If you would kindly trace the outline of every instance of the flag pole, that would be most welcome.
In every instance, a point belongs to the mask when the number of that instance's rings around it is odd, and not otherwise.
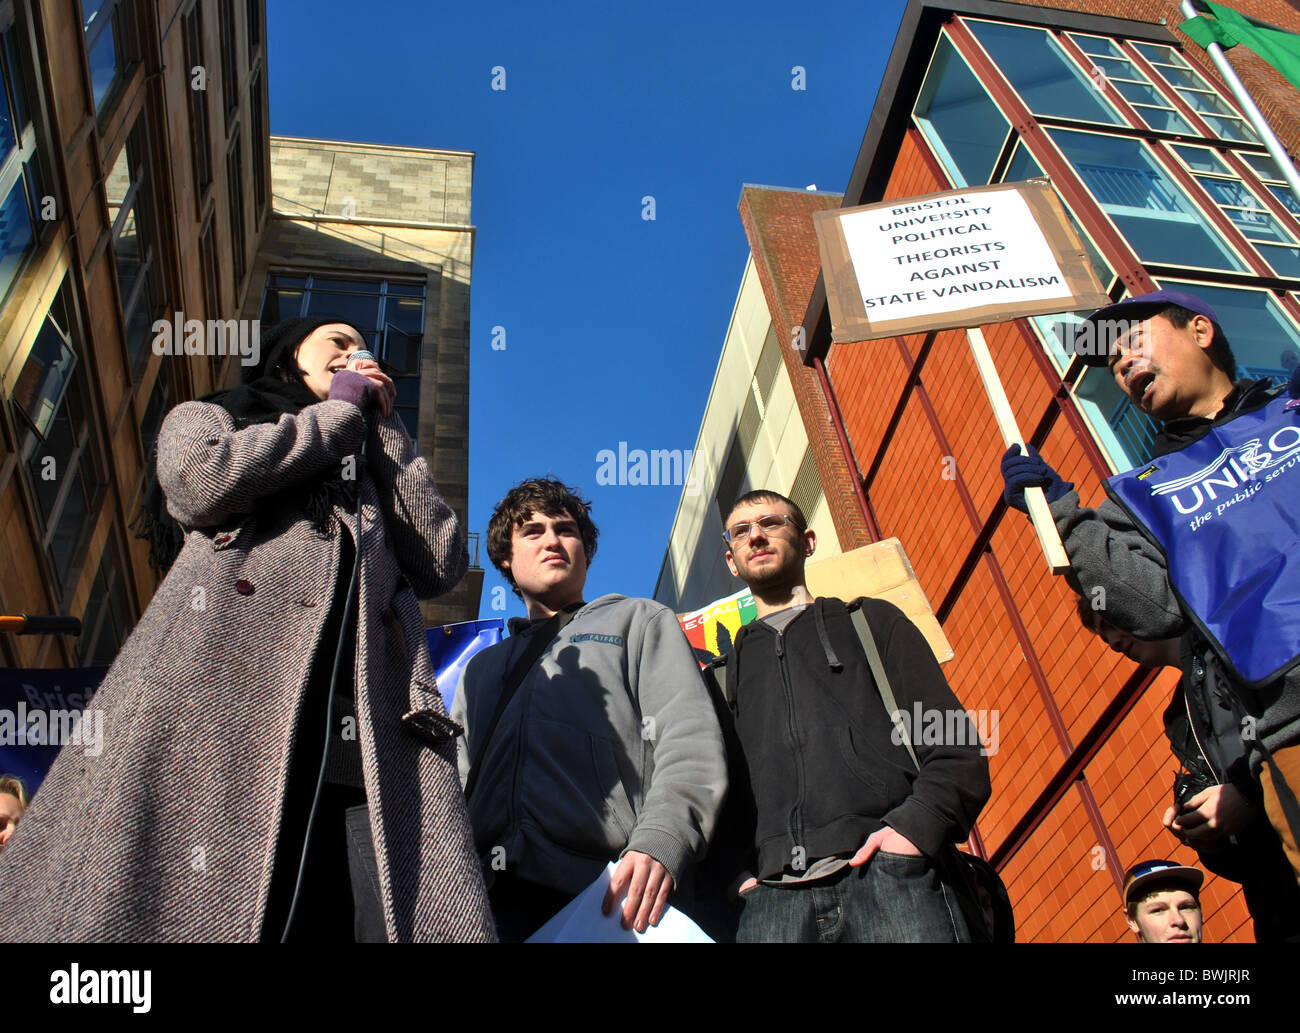
[[[1277,164],[1297,201],[1300,202],[1300,176],[1286,151],[1269,125],[1230,64],[1221,46],[1216,42],[1211,42],[1205,48],[1216,68],[1224,79],[1273,159]],[[1202,17],[1192,0],[1181,0],[1180,9],[1188,19]]]

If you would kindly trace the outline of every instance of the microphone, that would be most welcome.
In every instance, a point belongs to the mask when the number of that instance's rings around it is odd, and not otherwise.
[[[355,369],[355,365],[363,361],[369,361],[378,364],[378,360],[374,353],[366,349],[360,349],[349,356],[345,369]],[[366,416],[367,435],[363,438],[359,455],[364,459],[367,454],[367,450],[369,434],[379,416],[372,414]]]
[[[347,361],[347,368],[351,369],[354,368],[354,363],[358,363],[362,361],[368,361],[378,363],[377,357],[370,351],[365,349],[361,349],[351,355]]]

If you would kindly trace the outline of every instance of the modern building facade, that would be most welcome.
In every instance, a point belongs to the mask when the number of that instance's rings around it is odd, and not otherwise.
[[[0,521],[7,570],[0,588],[0,611],[74,615],[84,620],[80,638],[0,636],[0,664],[33,667],[108,663],[147,605],[158,579],[131,527],[139,511],[146,469],[162,417],[175,404],[237,381],[241,364],[232,341],[212,340],[212,325],[229,320],[236,334],[251,322],[325,311],[358,321],[376,352],[397,371],[400,410],[453,508],[463,515],[467,505],[468,363],[472,154],[269,137],[264,3],[205,0],[2,0],[0,10],[4,117],[0,119],[0,410]],[[193,318],[208,325],[206,354],[160,354],[155,320],[182,325]],[[481,569],[452,594],[425,609],[433,624],[477,616]]]
[[[1010,889],[1023,941],[1117,941],[1130,936],[1119,915],[1123,867],[1149,855],[1197,860],[1160,827],[1176,768],[1160,720],[1177,677],[1139,669],[1081,630],[1069,586],[1049,574],[1029,523],[1001,501],[1001,439],[962,330],[833,345],[811,216],[825,200],[801,192],[746,188],[740,215],[841,550],[896,535],[903,545],[956,654],[944,671],[966,707],[1000,714],[1000,747],[991,760],[994,791],[972,843],[993,861]],[[1212,303],[1229,335],[1243,376],[1284,376],[1300,354],[1300,206],[1204,54],[1177,31],[1178,5],[1157,0],[1021,3],[911,0],[841,204],[848,207],[958,188],[1047,176],[1077,228],[1112,299],[1165,287],[1194,291]],[[1147,459],[1153,427],[1127,404],[1110,380],[1063,350],[1053,319],[1021,320],[982,327],[1021,429],[1090,505],[1100,502],[1104,477]],[[1229,57],[1291,154],[1300,152],[1300,96],[1273,70],[1239,46]],[[1251,939],[1250,922],[1236,885],[1211,877],[1202,896],[1210,940]],[[1287,3],[1238,0],[1236,9],[1290,31],[1300,31],[1300,15]]]
[[[790,379],[754,263],[751,258],[745,269],[691,462],[687,484],[674,523],[653,598],[681,612],[693,610],[743,588],[726,567],[722,531],[731,503],[746,491],[760,486],[773,488],[798,502],[819,538],[818,558],[840,552]],[[839,194],[809,193],[823,207],[838,207]]]

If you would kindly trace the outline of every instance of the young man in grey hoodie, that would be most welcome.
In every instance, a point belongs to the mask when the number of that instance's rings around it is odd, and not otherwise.
[[[497,505],[488,527],[488,555],[527,605],[528,618],[510,620],[510,638],[473,657],[450,715],[465,727],[459,759],[474,834],[501,940],[524,940],[599,875],[611,860],[619,860],[602,907],[607,915],[622,900],[622,924],[641,932],[658,923],[683,875],[703,856],[726,790],[726,764],[721,732],[697,662],[672,610],[651,600],[609,595],[584,603],[583,592],[598,533],[585,502],[558,480],[536,479],[521,482]]]

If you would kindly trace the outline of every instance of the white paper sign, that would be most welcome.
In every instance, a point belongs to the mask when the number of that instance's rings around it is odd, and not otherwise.
[[[868,319],[873,323],[960,310],[984,305],[1041,301],[1068,293],[1068,287],[1050,245],[1019,192],[1008,190],[946,196],[845,214],[840,221]]]

